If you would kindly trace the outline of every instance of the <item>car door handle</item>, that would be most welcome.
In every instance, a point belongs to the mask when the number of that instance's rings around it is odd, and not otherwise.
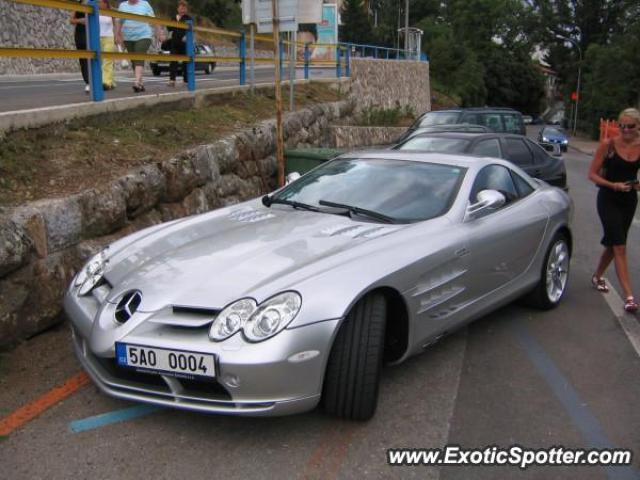
[[[466,255],[470,252],[467,250],[468,249],[464,247],[459,249],[454,252],[456,256],[461,257]]]

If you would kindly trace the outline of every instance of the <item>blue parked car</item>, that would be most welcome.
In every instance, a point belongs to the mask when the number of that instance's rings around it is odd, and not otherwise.
[[[541,129],[538,136],[538,140],[541,142],[548,143],[558,144],[563,152],[567,152],[569,141],[567,136],[560,128],[546,126]]]

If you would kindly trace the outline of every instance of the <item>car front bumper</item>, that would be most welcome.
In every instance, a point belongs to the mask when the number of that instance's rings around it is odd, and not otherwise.
[[[74,349],[81,363],[98,387],[107,394],[119,398],[164,406],[203,412],[253,416],[275,416],[293,414],[313,409],[320,400],[325,367],[339,319],[323,321],[294,329],[286,329],[268,340],[258,343],[247,343],[239,333],[219,344],[208,340],[208,327],[195,329],[159,325],[149,321],[142,323],[130,332],[117,337],[116,341],[158,348],[164,348],[214,354],[216,366],[216,380],[205,381],[144,372],[117,366],[114,347],[103,351],[105,334],[99,332],[101,338],[96,338],[97,329],[93,328],[94,319],[104,313],[105,308],[99,308],[93,298],[79,297],[70,291],[65,298],[65,310],[72,323]]]

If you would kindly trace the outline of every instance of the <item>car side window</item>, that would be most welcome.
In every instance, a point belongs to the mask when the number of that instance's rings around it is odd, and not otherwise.
[[[525,143],[524,139],[514,138],[505,138],[505,158],[517,165],[522,167],[531,166],[533,163],[533,155]]]
[[[502,123],[500,114],[496,113],[485,113],[480,115],[481,119],[482,117],[482,122],[478,122],[486,126],[495,132],[503,132],[504,130]]]
[[[470,196],[470,202],[473,203],[477,202],[477,194],[483,190],[496,190],[504,194],[508,203],[520,198],[508,168],[501,165],[490,165],[483,168],[479,173],[475,180]]]
[[[519,175],[511,170],[512,177],[517,189],[520,199],[525,197],[534,191],[533,187],[527,182]]]
[[[535,164],[544,164],[548,159],[548,155],[546,151],[542,147],[536,143],[529,140],[526,140],[527,144],[533,153],[534,159]]]
[[[522,132],[522,128],[519,116],[514,114],[503,114],[502,116],[505,126],[505,132],[510,133],[518,134]]]
[[[499,141],[494,138],[480,141],[472,148],[471,153],[478,156],[485,156],[498,158],[502,158],[502,156]]]
[[[466,123],[470,124],[479,125],[482,123],[479,121],[478,114],[474,113],[466,113],[461,120],[461,123]]]

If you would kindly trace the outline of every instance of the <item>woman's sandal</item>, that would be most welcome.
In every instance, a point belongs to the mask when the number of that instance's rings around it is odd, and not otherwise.
[[[602,277],[598,277],[595,275],[593,276],[592,277],[591,282],[593,287],[600,292],[604,293],[608,293],[609,292],[609,288],[607,284],[605,279]]]
[[[634,296],[630,296],[626,298],[624,306],[624,310],[631,313],[635,312],[638,310],[639,306],[635,301]]]

